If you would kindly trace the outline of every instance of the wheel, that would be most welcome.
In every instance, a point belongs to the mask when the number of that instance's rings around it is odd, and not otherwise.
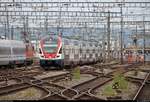
[[[10,61],[8,67],[11,68],[13,68],[14,70],[15,66],[15,61],[11,61],[11,63]]]
[[[56,64],[58,67],[58,69],[63,69],[64,68],[64,64],[63,60],[58,60],[56,63]]]
[[[45,62],[41,60],[40,61],[40,66],[43,67],[45,66]]]

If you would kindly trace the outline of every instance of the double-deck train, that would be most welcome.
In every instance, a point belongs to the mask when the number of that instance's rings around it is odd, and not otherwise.
[[[3,66],[7,66],[14,67],[14,65],[21,65],[28,64],[32,64],[33,59],[34,55],[34,51],[32,45],[30,44],[26,44],[22,41],[12,40],[2,40],[1,38],[0,43],[0,67]]]
[[[102,46],[95,41],[78,40],[74,39],[66,38],[56,35],[50,35],[52,36],[47,36],[40,40],[39,43],[39,52],[40,64],[42,67],[49,66],[59,66],[59,68],[63,68],[65,66],[69,66],[80,65],[85,64],[99,62],[97,61],[102,61]]]

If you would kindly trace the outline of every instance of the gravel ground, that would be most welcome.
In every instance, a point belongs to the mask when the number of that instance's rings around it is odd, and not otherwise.
[[[49,72],[44,72],[43,75],[39,75],[34,77],[34,78],[41,79],[54,76],[64,74],[69,72],[63,71],[51,71]]]
[[[146,65],[144,66],[140,66],[139,69],[147,71],[150,71],[150,65]]]
[[[126,78],[127,76],[130,77],[141,79],[145,79],[145,78],[148,73],[140,71],[138,71],[137,76],[133,75],[135,74],[135,71],[130,71],[126,73],[125,74]]]
[[[39,86],[41,86],[53,92],[60,92],[63,88],[56,86],[53,85],[48,83],[44,83]]]
[[[128,86],[129,88],[128,89],[123,91],[120,93],[119,92],[117,96],[121,96],[123,100],[132,100],[134,96],[138,90],[138,88],[141,86],[138,86],[138,85],[134,83],[128,82]],[[106,86],[112,84],[112,81],[109,82],[102,86],[98,88],[94,91],[94,95],[102,99],[105,99],[106,101],[107,97],[107,96],[103,94],[104,90]]]
[[[16,84],[20,82],[22,82],[16,79],[12,79],[7,81],[7,85],[11,85]],[[0,83],[0,87],[5,86],[6,85],[6,81],[1,81]]]
[[[35,87],[32,87],[25,89],[17,91],[18,92],[13,92],[6,95],[2,95],[0,96],[0,100],[36,100],[44,96],[45,94],[46,96],[46,92],[42,90]]]
[[[56,84],[67,87],[72,87],[84,82],[92,79],[96,77],[93,76],[88,74],[81,74],[80,77],[80,79],[79,79],[65,80],[65,79],[58,82],[56,82]]]
[[[146,84],[143,89],[140,93],[140,94],[137,99],[138,100],[150,100],[150,84]]]
[[[104,75],[108,74],[109,73],[114,71],[112,69],[108,69],[104,68],[103,71]],[[102,73],[101,69],[97,69],[96,71],[95,69],[95,72]]]

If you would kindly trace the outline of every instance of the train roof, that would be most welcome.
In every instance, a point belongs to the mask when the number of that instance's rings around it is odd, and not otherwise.
[[[80,37],[70,36],[61,36],[62,39],[66,39],[71,40],[82,42],[94,42],[98,43],[98,41],[92,40],[93,39],[89,40],[81,39]],[[54,35],[47,35],[42,37],[41,40],[44,40],[49,38],[58,39],[56,38],[60,35],[52,34]]]
[[[91,40],[84,40],[86,39],[77,38],[69,36],[63,36],[62,38],[70,40],[74,40],[82,42],[97,42],[99,41]]]
[[[0,46],[7,46],[20,47],[24,47],[25,45],[23,41],[13,40],[4,40],[0,39]]]

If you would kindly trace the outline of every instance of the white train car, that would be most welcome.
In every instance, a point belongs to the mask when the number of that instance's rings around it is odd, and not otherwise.
[[[14,66],[15,64],[20,65],[20,64],[24,64],[24,63],[26,59],[26,52],[25,54],[26,49],[25,45],[23,41],[9,40],[0,40],[0,66],[11,65],[9,66]]]
[[[64,55],[64,59],[65,65],[74,65],[81,64],[79,65],[83,64],[94,63],[102,60],[102,53],[101,46],[99,46],[97,42],[91,41],[92,42],[86,41],[82,41],[70,39],[62,39],[64,40],[63,43],[64,41],[63,47]]]
[[[65,38],[60,37],[56,36],[52,36],[50,37],[46,37],[39,42],[39,51],[40,65],[43,66],[49,66],[58,65],[62,67],[63,66],[71,66],[84,64],[93,63],[100,61],[103,59],[102,56],[102,50],[101,45],[94,41],[87,41]]]

